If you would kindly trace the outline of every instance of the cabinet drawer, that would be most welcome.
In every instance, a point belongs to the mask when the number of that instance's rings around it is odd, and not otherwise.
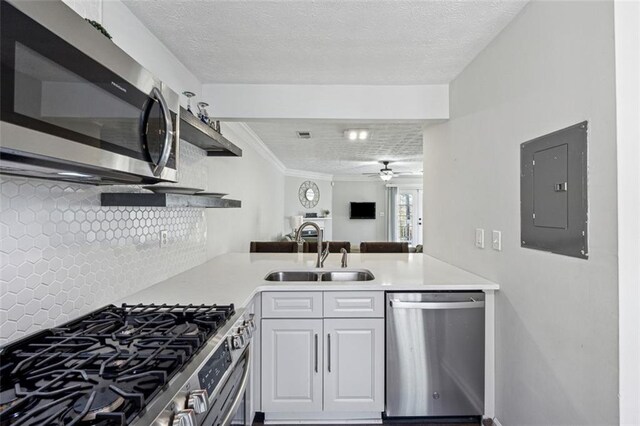
[[[384,293],[376,291],[357,291],[347,292],[340,291],[338,292],[324,292],[324,316],[327,317],[384,317]]]
[[[298,291],[294,292],[265,292],[262,296],[262,318],[321,318],[323,313],[322,306],[323,301],[321,292],[309,292]]]

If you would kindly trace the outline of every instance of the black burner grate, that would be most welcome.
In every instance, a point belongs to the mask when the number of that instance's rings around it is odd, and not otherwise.
[[[144,407],[224,323],[235,314],[234,305],[140,305],[109,306],[58,328],[50,329],[7,346],[0,354],[0,425],[30,426],[41,425],[96,425],[105,426],[129,424]]]

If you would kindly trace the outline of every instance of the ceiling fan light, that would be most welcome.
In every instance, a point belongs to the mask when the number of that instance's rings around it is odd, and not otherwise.
[[[379,174],[380,178],[384,181],[388,181],[392,179],[393,175],[393,174],[392,170],[381,170]]]

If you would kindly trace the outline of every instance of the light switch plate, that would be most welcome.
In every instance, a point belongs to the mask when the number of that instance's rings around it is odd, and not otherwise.
[[[492,233],[492,247],[494,250],[501,251],[501,231],[493,230]]]
[[[484,229],[480,228],[476,228],[475,233],[475,246],[479,248],[484,249]]]

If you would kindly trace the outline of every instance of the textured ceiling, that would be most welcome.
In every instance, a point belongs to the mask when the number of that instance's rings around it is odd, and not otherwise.
[[[123,0],[133,13],[204,83],[323,84],[415,84],[448,83],[505,27],[526,4],[526,0],[442,0],[438,1],[402,0],[274,0],[227,1],[215,0],[159,0],[153,1]]]
[[[248,124],[267,146],[283,163],[287,168],[336,175],[358,175],[377,172],[383,167],[379,162],[385,160],[391,161],[390,167],[396,172],[421,172],[423,167],[422,156],[423,149],[422,128],[421,124],[376,124],[305,121],[286,121],[284,122],[252,122]],[[343,136],[345,129],[359,129],[363,128],[371,131],[370,139],[365,141],[350,141]],[[299,131],[311,131],[311,139],[299,139],[295,133]]]

